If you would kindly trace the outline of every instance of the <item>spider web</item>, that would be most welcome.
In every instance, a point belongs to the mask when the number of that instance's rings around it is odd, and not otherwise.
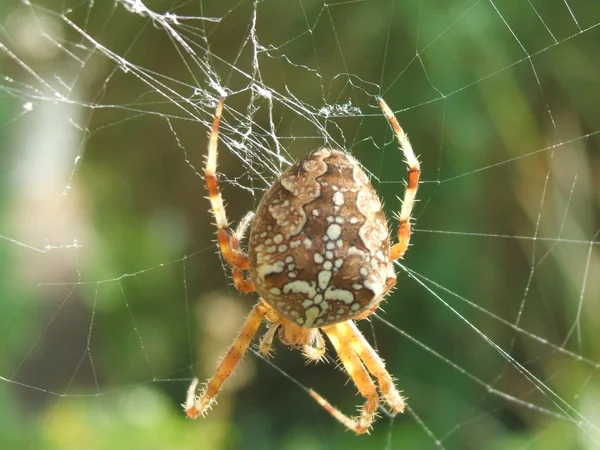
[[[505,0],[413,1],[155,1],[31,0],[0,5],[0,137],[2,141],[0,215],[0,442],[4,448],[101,448],[384,448],[600,448],[600,362],[599,315],[600,227],[599,90],[600,3],[576,0],[510,2]],[[230,379],[207,418],[189,423],[179,407],[192,377],[208,378],[257,297],[238,295],[218,254],[201,171],[215,103],[226,95],[220,142],[219,179],[233,224],[256,207],[263,192],[291,162],[323,144],[351,152],[369,172],[391,219],[403,192],[406,168],[388,125],[377,106],[376,96],[384,97],[409,135],[423,166],[411,248],[397,269],[399,285],[372,320],[358,324],[386,361],[409,402],[406,414],[393,418],[383,410],[370,436],[354,437],[310,400],[306,389],[313,388],[349,414],[362,401],[335,363],[306,366],[299,354],[278,346],[276,357],[268,361],[250,354]]]

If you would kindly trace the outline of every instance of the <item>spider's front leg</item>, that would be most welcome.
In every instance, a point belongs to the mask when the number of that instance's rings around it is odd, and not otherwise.
[[[362,434],[368,432],[375,417],[379,402],[379,398],[376,387],[371,378],[371,374],[378,380],[379,388],[384,399],[394,413],[403,412],[405,408],[405,402],[396,388],[391,377],[387,371],[383,362],[365,339],[352,321],[348,321],[324,328],[323,330],[333,344],[346,371],[361,394],[366,400],[358,418],[349,418],[314,391],[310,390],[311,397],[340,422],[357,434]]]
[[[205,415],[215,401],[216,397],[220,390],[223,383],[232,373],[246,352],[249,346],[260,326],[264,316],[268,313],[269,307],[261,300],[252,310],[231,346],[226,354],[219,364],[214,375],[207,383],[200,395],[196,396],[196,390],[198,383],[198,379],[194,379],[188,391],[186,402],[182,405],[186,413],[189,418],[196,418],[200,415]]]
[[[345,329],[341,327],[344,323],[322,328],[323,330],[335,348],[342,363],[344,368],[365,400],[360,416],[356,418],[350,418],[342,413],[314,391],[310,390],[310,395],[323,407],[339,421],[357,434],[362,434],[368,432],[375,418],[379,403],[379,398],[376,387],[363,363],[352,347],[349,337]]]
[[[348,340],[350,345],[371,374],[376,378],[383,398],[390,408],[395,413],[400,413],[404,412],[406,404],[404,399],[396,387],[391,376],[385,367],[385,363],[371,346],[352,320],[338,325],[338,329],[344,336]]]

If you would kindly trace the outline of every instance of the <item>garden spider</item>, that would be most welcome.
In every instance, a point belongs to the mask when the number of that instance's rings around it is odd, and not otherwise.
[[[217,106],[209,141],[205,177],[212,209],[216,222],[219,247],[226,262],[232,266],[232,277],[236,287],[242,293],[257,292],[261,299],[253,308],[229,350],[200,394],[196,395],[198,380],[192,381],[184,406],[187,416],[194,419],[210,410],[223,383],[231,374],[247,350],[264,319],[270,324],[260,340],[258,348],[261,355],[268,356],[276,333],[284,344],[300,349],[309,360],[319,361],[323,358],[326,347],[321,331],[329,338],[344,368],[366,401],[357,418],[347,417],[312,389],[309,393],[322,407],[348,428],[359,434],[369,431],[380,403],[375,378],[384,401],[394,413],[404,412],[405,404],[382,360],[356,327],[354,321],[365,319],[378,308],[379,304],[397,282],[392,262],[402,257],[408,248],[411,230],[410,220],[420,177],[420,166],[406,135],[383,99],[379,99],[379,105],[392,127],[408,165],[408,180],[399,216],[398,243],[391,245],[387,221],[380,201],[369,179],[356,160],[342,151],[323,148],[306,156],[285,170],[264,195],[254,216],[249,213],[234,232],[229,226],[216,175],[219,125],[224,102],[222,97]],[[247,255],[240,248],[240,242],[252,222]]]

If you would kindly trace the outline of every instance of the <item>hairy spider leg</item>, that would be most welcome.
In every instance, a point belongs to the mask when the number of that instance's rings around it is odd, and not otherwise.
[[[386,370],[384,361],[379,356],[362,334],[353,321],[349,321],[338,324],[338,328],[347,338],[351,346],[368,370],[377,380],[382,396],[390,408],[395,413],[400,413],[404,412],[405,406],[405,401],[396,387],[388,371]]]
[[[308,362],[320,362],[324,360],[325,356],[326,348],[326,344],[324,339],[318,327],[312,335],[310,343],[303,346],[303,350],[302,351]]]
[[[223,256],[226,261],[235,268],[246,270],[248,267],[248,256],[239,250],[239,242],[234,243],[234,236],[229,226],[223,200],[218,185],[218,181],[216,173],[217,165],[219,126],[224,102],[224,98],[220,98],[215,112],[212,129],[209,137],[208,154],[206,159],[205,174],[205,179],[208,191],[208,198],[211,204],[212,212],[215,218],[217,229],[217,237],[220,249]]]
[[[394,261],[403,257],[410,243],[411,227],[411,216],[414,205],[419,183],[420,173],[420,164],[413,150],[407,135],[399,124],[393,112],[382,98],[378,98],[379,104],[383,112],[390,124],[395,134],[408,166],[408,178],[400,212],[398,216],[398,242],[391,247],[390,254],[390,260]]]
[[[240,244],[243,239],[246,232],[254,217],[254,212],[250,211],[243,217],[232,236],[232,249],[238,253],[242,253],[240,249]],[[256,291],[256,289],[252,281],[244,276],[244,271],[237,266],[233,265],[232,268],[232,279],[237,290],[242,293],[248,293]]]
[[[277,331],[281,325],[280,321],[279,322],[271,323],[268,329],[263,335],[259,341],[258,350],[263,356],[267,357],[271,356],[273,340]]]
[[[204,415],[211,407],[225,380],[230,377],[235,368],[242,358],[248,348],[259,328],[265,315],[270,307],[262,301],[253,308],[230,348],[218,365],[215,373],[202,390],[199,396],[196,395],[196,388],[198,383],[198,379],[194,379],[188,391],[186,402],[182,405],[186,413],[189,418],[196,418],[200,415]]]
[[[359,418],[349,418],[310,388],[309,393],[319,404],[344,425],[358,434],[368,432],[376,416],[379,400],[378,390],[371,376],[377,380],[383,398],[394,412],[402,412],[406,404],[396,388],[391,377],[385,368],[385,364],[362,335],[352,320],[321,328],[333,344],[346,371],[365,400]],[[184,407],[189,418],[195,418],[206,413],[213,403],[223,383],[231,374],[247,350],[264,319],[272,324],[260,341],[259,351],[267,356],[277,331],[282,342],[293,347],[301,347],[308,360],[321,360],[325,351],[325,344],[319,328],[305,329],[283,318],[262,299],[252,310],[228,351],[219,364],[215,373],[197,397],[198,379],[194,379],[188,391]],[[208,147],[205,175],[212,211],[216,221],[219,246],[224,258],[232,267],[232,273],[236,288],[241,292],[251,292],[256,289],[251,280],[245,279],[243,271],[248,269],[248,257],[240,248],[240,243],[253,218],[253,213],[247,214],[233,233],[229,227],[223,201],[220,193],[216,174],[218,145],[218,130],[224,101],[221,97],[216,109]],[[379,99],[380,106],[395,133],[408,166],[408,180],[399,216],[398,241],[390,250],[390,260],[401,258],[409,246],[411,227],[410,221],[419,182],[420,166],[408,139],[391,110],[383,100]],[[378,303],[356,319],[365,318],[378,307]],[[385,293],[394,286],[394,278],[389,278]]]
[[[376,387],[367,370],[355,351],[351,344],[352,337],[347,330],[339,326],[342,324],[336,324],[322,328],[336,350],[339,358],[345,370],[348,374],[359,392],[365,399],[365,403],[361,409],[360,416],[356,418],[348,417],[312,389],[310,391],[310,395],[327,411],[335,418],[345,426],[353,431],[357,434],[363,434],[368,432],[375,418],[379,404],[379,398]]]
[[[306,357],[308,362],[319,362],[323,360],[326,350],[326,343],[322,336],[319,328],[303,328],[287,320],[277,313],[274,309],[270,308],[265,318],[272,323],[261,339],[258,348],[260,353],[265,357],[269,357],[271,353],[273,340],[277,330],[280,326],[280,340],[287,345],[294,347],[301,346],[303,355]]]

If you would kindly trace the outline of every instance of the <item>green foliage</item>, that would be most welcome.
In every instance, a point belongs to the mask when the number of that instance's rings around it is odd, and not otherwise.
[[[535,449],[594,448],[600,438],[592,423],[598,415],[598,367],[587,362],[600,360],[597,305],[599,187],[600,3],[580,1],[564,2],[449,2],[430,0],[416,2],[146,1],[148,8],[181,16],[178,23],[168,22],[194,51],[185,50],[163,23],[125,9],[126,2],[34,1],[1,5],[2,48],[0,116],[0,367],[0,448],[47,449],[413,449]],[[219,161],[220,180],[232,224],[257,205],[263,191],[287,162],[324,144],[344,146],[372,173],[391,220],[403,191],[405,165],[374,97],[382,94],[409,135],[423,166],[412,245],[398,272],[398,286],[379,313],[392,326],[376,319],[359,325],[376,346],[408,398],[412,410],[400,418],[379,418],[370,436],[355,437],[319,408],[293,380],[318,391],[347,413],[362,401],[335,364],[305,366],[299,354],[277,345],[275,363],[288,377],[254,356],[248,356],[207,418],[187,421],[180,407],[192,376],[209,377],[257,296],[238,296],[218,255],[201,174],[215,82],[231,91],[223,119]],[[33,150],[74,130],[76,153],[43,158]],[[316,114],[320,108],[349,102],[361,114]],[[48,114],[58,121],[34,119],[47,104],[70,108]],[[246,88],[251,80],[271,90],[272,106],[267,99]],[[261,46],[255,56],[249,35],[256,10],[256,36]],[[50,37],[29,48],[41,28]],[[283,149],[278,161],[274,135]],[[62,170],[50,164],[64,158]],[[34,112],[21,113],[29,101]]]

